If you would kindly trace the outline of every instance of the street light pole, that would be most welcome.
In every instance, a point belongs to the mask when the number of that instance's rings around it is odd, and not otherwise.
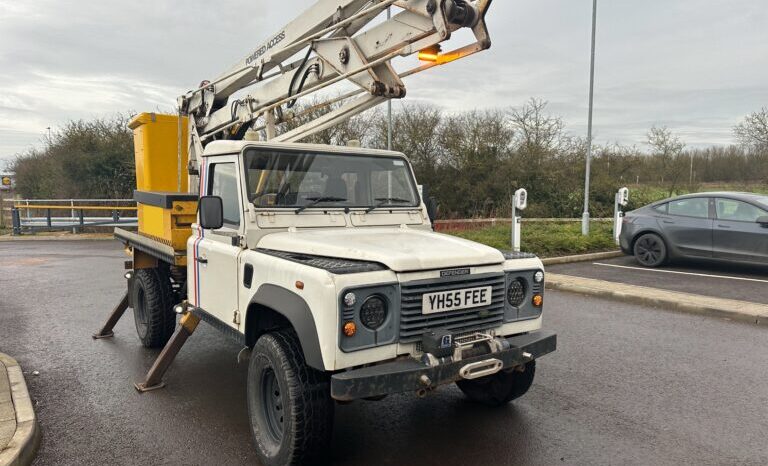
[[[596,28],[597,6],[597,0],[593,0],[592,23],[591,50],[590,75],[589,103],[588,120],[587,148],[586,161],[584,200],[584,210],[582,218],[582,235],[589,235],[589,222],[590,218],[589,209],[589,196],[592,144],[592,130],[593,108],[594,84],[595,56]]]
[[[388,116],[387,140],[387,149],[392,151],[392,102],[391,98],[387,100]],[[387,19],[389,20],[391,17],[391,7],[387,7]]]

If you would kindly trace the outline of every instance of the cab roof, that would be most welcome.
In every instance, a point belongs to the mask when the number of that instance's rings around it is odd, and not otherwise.
[[[225,140],[221,141],[213,141],[206,146],[202,157],[208,157],[226,155],[238,153],[249,147],[257,148],[283,150],[291,150],[312,152],[362,155],[370,155],[408,158],[401,152],[391,151],[358,147],[339,146],[320,144],[293,143],[260,141],[246,141]]]

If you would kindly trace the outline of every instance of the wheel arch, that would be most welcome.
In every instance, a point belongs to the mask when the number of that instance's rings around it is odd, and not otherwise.
[[[245,318],[245,337],[247,346],[252,347],[261,335],[274,330],[292,328],[297,334],[306,363],[311,367],[321,371],[325,371],[317,328],[309,306],[303,298],[295,293],[277,285],[265,284],[260,286],[248,305]]]

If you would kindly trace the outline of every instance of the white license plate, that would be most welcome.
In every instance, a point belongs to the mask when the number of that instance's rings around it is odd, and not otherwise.
[[[485,287],[480,287],[457,290],[445,291],[424,294],[422,300],[422,314],[429,314],[480,307],[492,304],[492,286]]]

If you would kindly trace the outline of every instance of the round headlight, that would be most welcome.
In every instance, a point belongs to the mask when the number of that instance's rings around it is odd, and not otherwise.
[[[350,292],[344,296],[343,300],[345,305],[349,307],[353,307],[356,302],[356,296],[354,293]]]
[[[387,312],[387,306],[386,302],[382,297],[374,295],[368,298],[361,307],[360,312],[360,320],[364,326],[372,330],[374,330],[382,326],[386,320]]]
[[[516,278],[510,282],[507,292],[507,300],[510,305],[515,307],[519,307],[525,301],[526,288],[524,280],[521,278]]]
[[[537,283],[541,283],[544,279],[544,272],[542,271],[537,271],[534,275],[534,281]]]

